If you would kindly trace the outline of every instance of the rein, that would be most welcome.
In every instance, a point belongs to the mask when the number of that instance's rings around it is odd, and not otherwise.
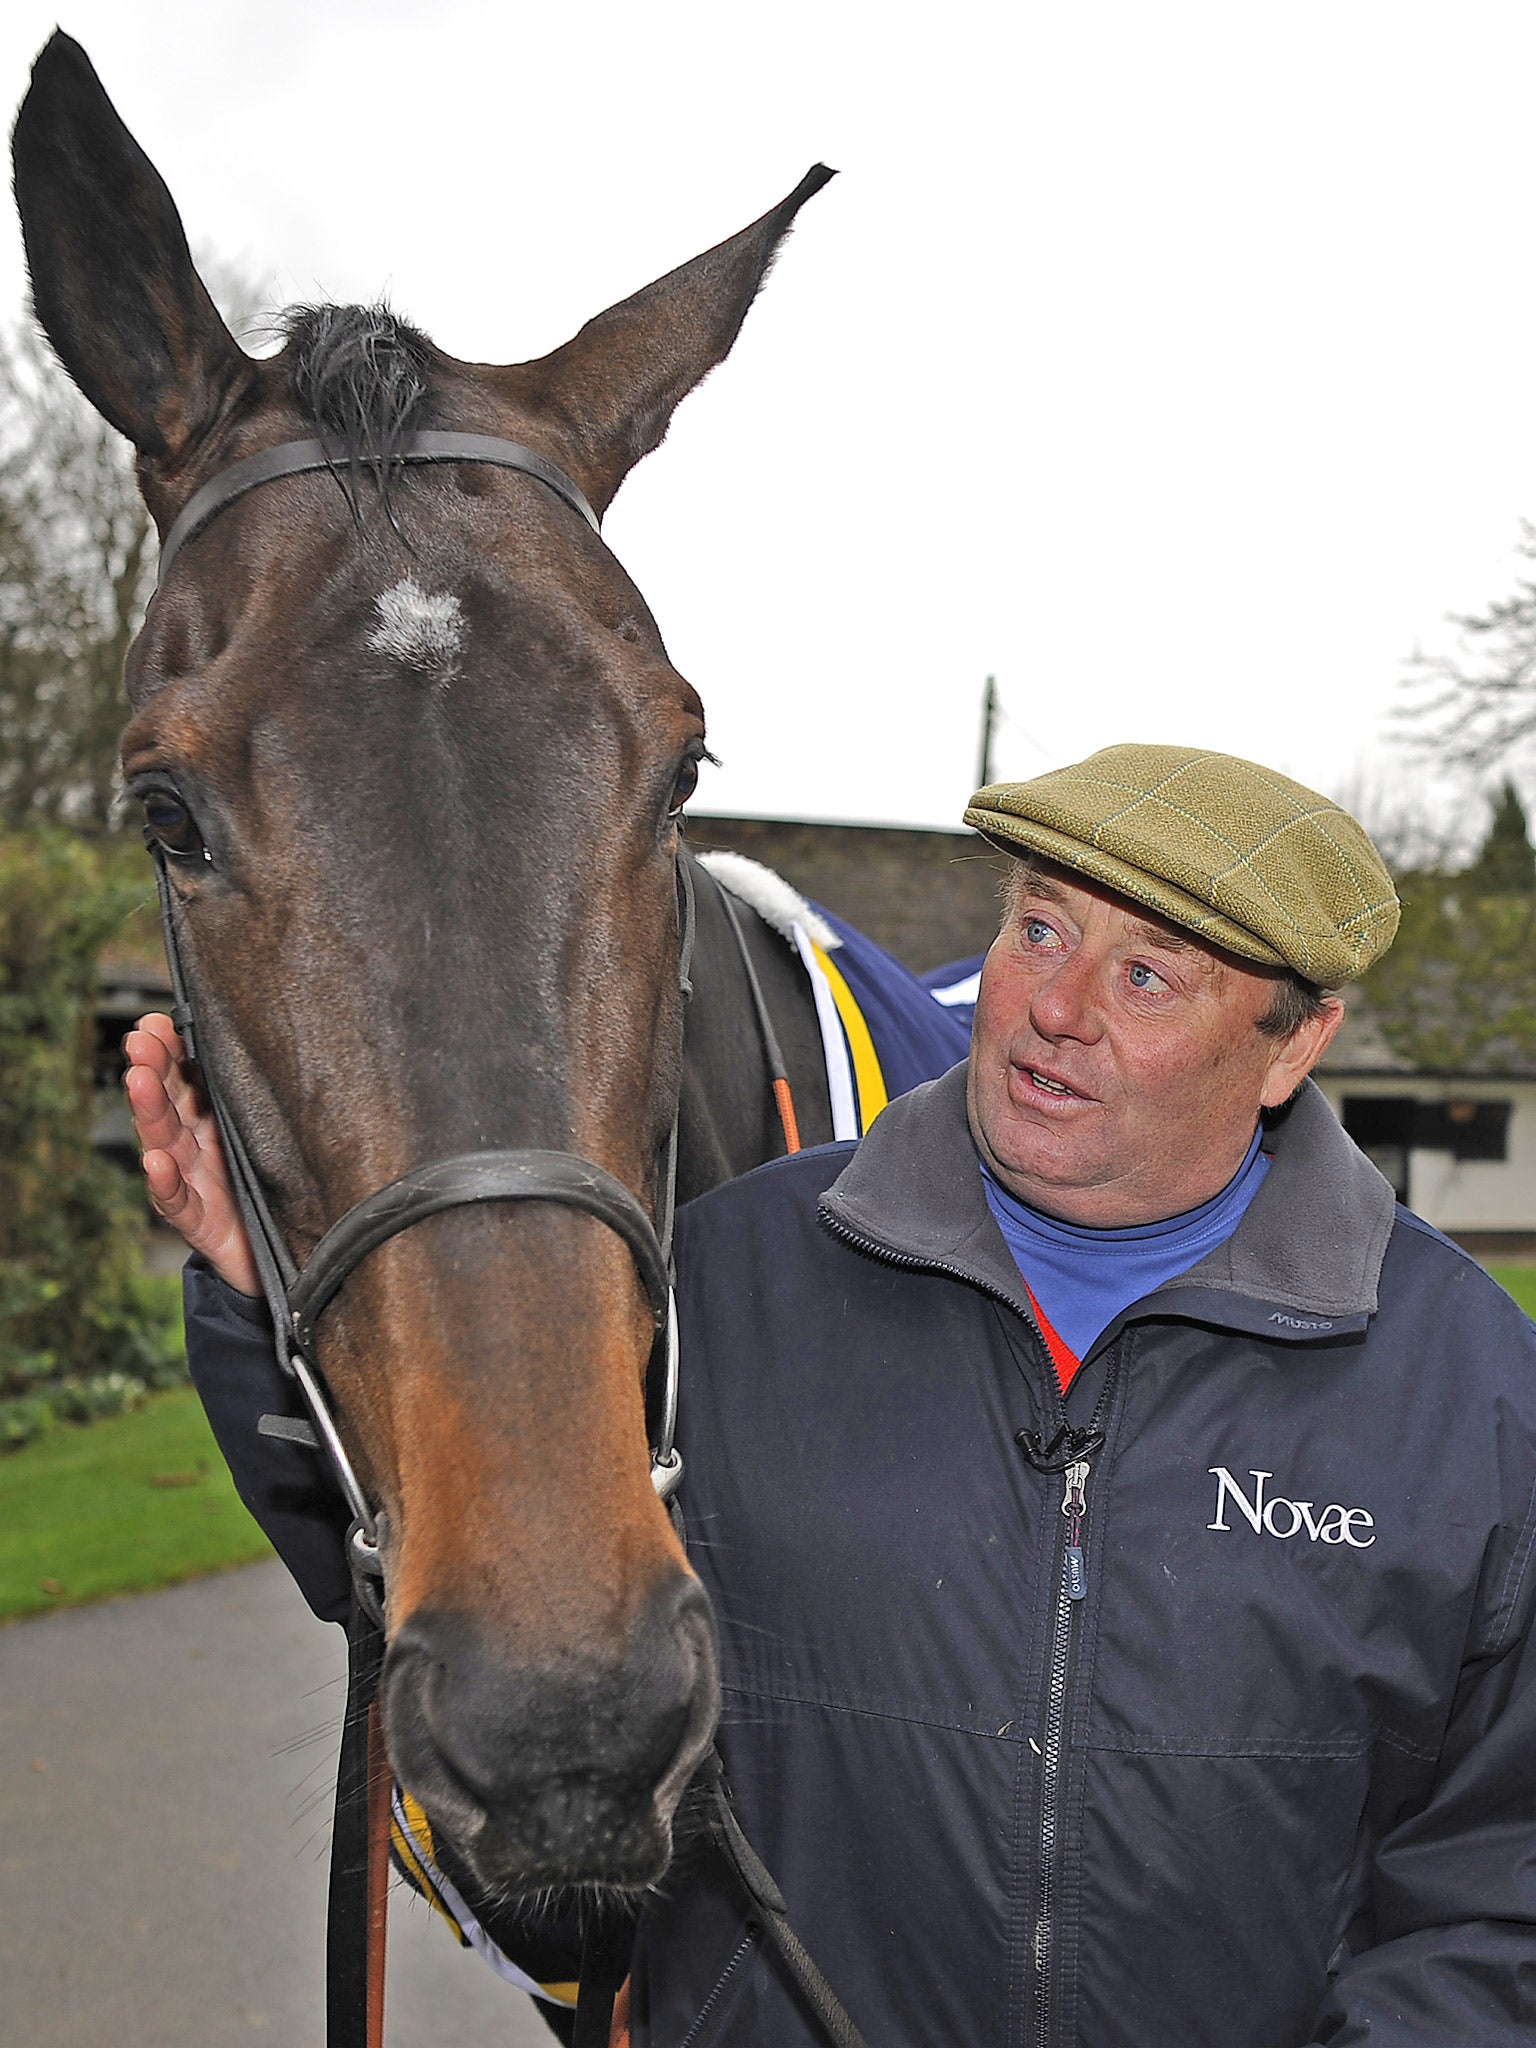
[[[325,1453],[353,1517],[346,1547],[354,1600],[348,1627],[348,1689],[338,1770],[329,1893],[327,1947],[327,2048],[382,2048],[390,1774],[376,1694],[384,1656],[383,1566],[378,1521],[339,1435],[314,1358],[317,1321],[367,1254],[430,1215],[477,1203],[532,1200],[571,1206],[597,1218],[627,1243],[651,1307],[655,1333],[645,1375],[652,1485],[683,1536],[676,1491],[684,1470],[675,1442],[679,1373],[679,1341],[671,1258],[678,1150],[678,1112],[674,1112],[659,1180],[656,1224],[630,1190],[600,1166],[575,1154],[531,1148],[486,1151],[427,1162],[359,1201],[326,1231],[301,1269],[287,1247],[197,1032],[185,971],[166,850],[148,828],[144,839],[155,864],[160,921],[173,989],[172,1020],[202,1078],[273,1324],[277,1363],[299,1387],[312,1422],[264,1415],[261,1433],[306,1442]],[[193,495],[166,535],[159,562],[158,588],[180,551],[226,506],[266,482],[359,461],[386,476],[393,465],[471,460],[520,471],[541,481],[598,532],[599,520],[577,485],[553,463],[521,444],[481,435],[424,432],[409,436],[392,455],[353,456],[334,438],[281,444],[228,467]],[[709,1803],[711,1837],[832,2048],[865,2048],[862,2037],[791,1928],[782,1895],[737,1823],[713,1744],[698,1769]],[[627,1966],[627,1946],[594,1917],[587,1932],[575,2030],[581,2048],[607,2048],[616,1993]],[[800,1149],[784,1061],[734,907],[720,890],[759,1026],[788,1152]],[[679,988],[689,1001],[696,921],[693,862],[681,851],[676,865]]]

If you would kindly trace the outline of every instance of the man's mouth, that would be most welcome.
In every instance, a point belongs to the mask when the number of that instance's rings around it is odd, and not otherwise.
[[[1024,1065],[1021,1070],[1032,1087],[1063,1099],[1086,1099],[1078,1091],[1062,1080],[1041,1070]]]

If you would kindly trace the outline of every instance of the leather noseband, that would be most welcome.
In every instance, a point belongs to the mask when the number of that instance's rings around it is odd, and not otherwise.
[[[351,1207],[320,1239],[287,1295],[293,1335],[301,1350],[312,1352],[317,1319],[360,1261],[385,1241],[431,1215],[465,1204],[530,1200],[553,1202],[588,1212],[625,1240],[632,1254],[658,1326],[665,1322],[669,1284],[666,1265],[655,1230],[631,1191],[600,1166],[573,1154],[539,1149],[498,1150],[446,1158],[408,1172]]]

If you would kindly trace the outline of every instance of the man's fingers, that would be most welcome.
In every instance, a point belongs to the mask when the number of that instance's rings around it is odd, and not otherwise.
[[[142,1155],[142,1166],[151,1202],[164,1221],[176,1230],[192,1249],[205,1255],[224,1279],[240,1292],[253,1297],[259,1295],[261,1284],[245,1232],[228,1198],[228,1190],[221,1181],[209,1184],[206,1193],[185,1176],[174,1155],[165,1149],[149,1148]]]
[[[260,1282],[231,1190],[214,1119],[200,1090],[186,1077],[181,1037],[163,1013],[150,1013],[123,1038],[126,1067],[124,1086],[140,1145],[146,1184],[154,1208],[194,1249],[207,1255],[230,1285],[251,1296],[259,1292]]]
[[[164,1016],[152,1014],[140,1020],[139,1025],[124,1036],[123,1051],[130,1072],[140,1070],[153,1073],[160,1079],[174,1108],[189,1123],[208,1114],[200,1089],[189,1078],[184,1062],[184,1051],[181,1039]]]
[[[184,1171],[191,1171],[198,1155],[222,1164],[216,1124],[201,1090],[189,1079],[180,1056],[181,1041],[164,1016],[152,1013],[124,1037],[123,1050],[128,1064],[123,1078],[141,1147],[175,1149]]]
[[[165,1149],[145,1149],[142,1158],[142,1167],[150,1196],[158,1212],[169,1222],[182,1226],[192,1224],[188,1211],[195,1198],[173,1155]]]
[[[121,1044],[125,1059],[131,1067],[148,1069],[166,1077],[179,1062],[179,1057],[160,1035],[144,1028],[145,1019],[126,1034]]]
[[[150,1067],[130,1067],[124,1078],[124,1087],[142,1150],[181,1151],[183,1166],[190,1166],[198,1149],[197,1134],[184,1120],[169,1095],[161,1076]]]
[[[186,1057],[183,1042],[170,1017],[164,1013],[150,1012],[137,1021],[135,1032],[155,1039],[165,1048],[172,1060],[179,1063]],[[136,1034],[131,1031],[130,1038]]]
[[[166,1077],[152,1063],[131,1061],[124,1071],[123,1082],[130,1101],[136,1109],[146,1116],[171,1114],[171,1108],[166,1086]]]

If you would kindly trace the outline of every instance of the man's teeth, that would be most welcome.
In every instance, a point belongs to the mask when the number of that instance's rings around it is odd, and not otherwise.
[[[1031,1069],[1031,1077],[1035,1084],[1056,1093],[1069,1095],[1075,1092],[1063,1084],[1050,1079]]]

